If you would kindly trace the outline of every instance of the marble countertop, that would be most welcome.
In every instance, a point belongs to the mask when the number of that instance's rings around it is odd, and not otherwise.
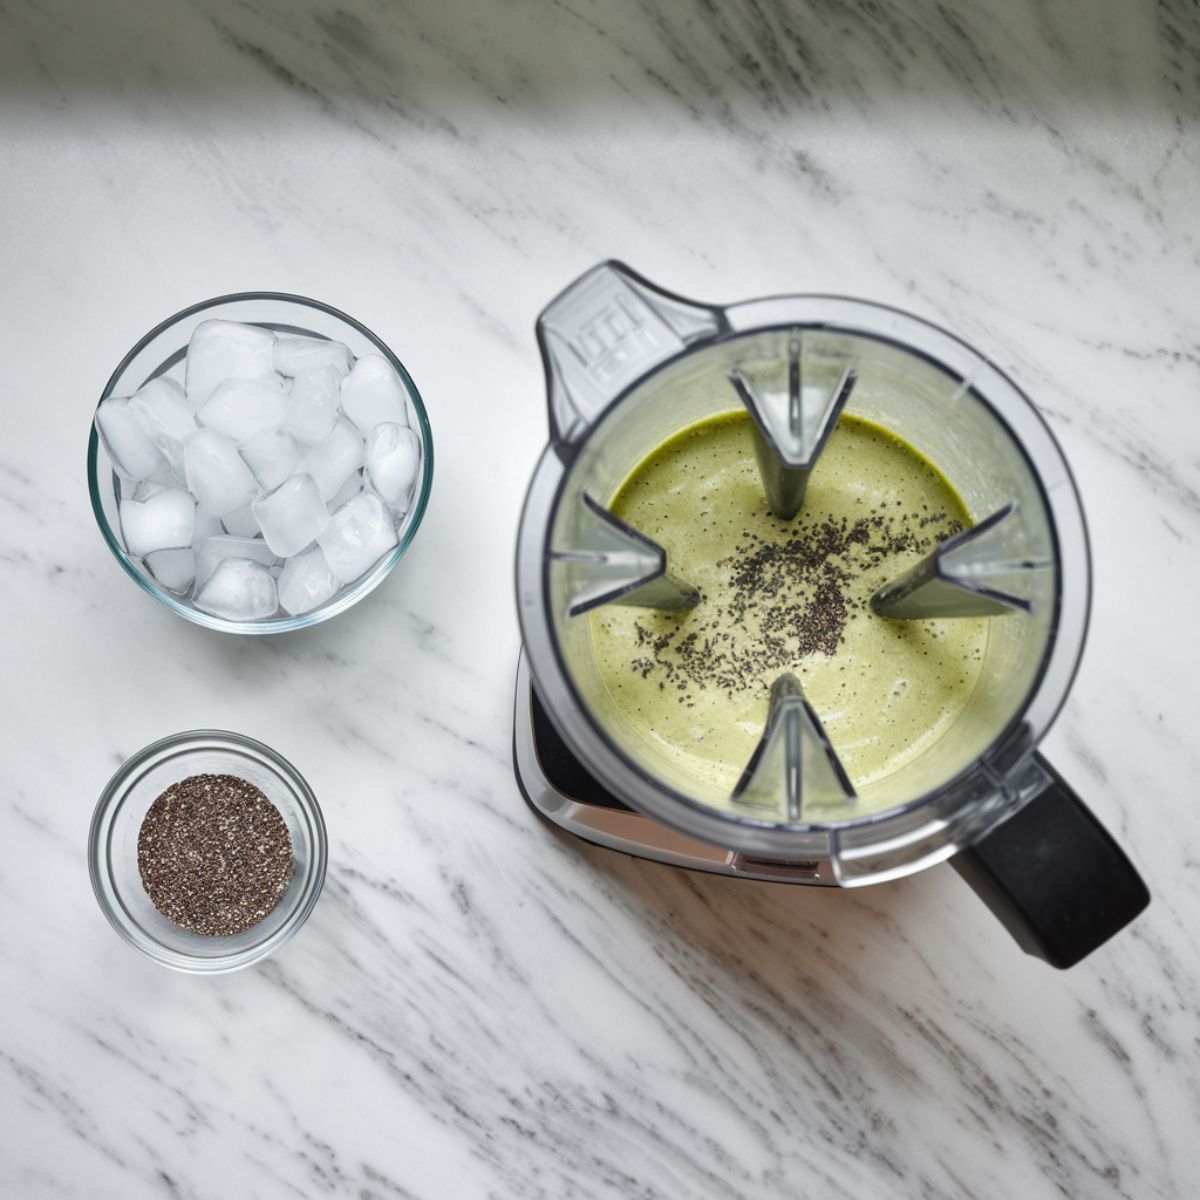
[[[1197,647],[1186,606],[1200,589],[1200,15],[1194,3],[926,2],[606,4],[596,0],[344,2],[0,0],[0,381],[4,414],[0,477],[6,783],[0,802],[0,1195],[19,1197],[892,1197],[1191,1197],[1199,1194],[1200,840]],[[788,290],[851,293],[902,306],[957,330],[1005,367],[1045,411],[1075,470],[1093,531],[1096,589],[1090,640],[1075,688],[1044,748],[1128,849],[1154,890],[1153,907],[1118,939],[1067,974],[1024,956],[949,867],[851,894],[683,874],[568,842],[533,817],[518,795],[509,760],[517,636],[510,576],[514,529],[526,482],[545,437],[543,387],[531,326],[542,304],[585,268],[612,255],[678,292],[723,301]],[[102,542],[89,509],[83,461],[92,406],[126,348],[164,316],[210,295],[261,288],[306,293],[352,313],[396,348],[426,396],[439,456],[433,499],[416,543],[392,579],[346,616],[297,635],[235,640],[189,626],[131,586]],[[122,759],[160,735],[206,725],[245,731],[293,759],[322,800],[332,847],[325,894],[302,934],[262,967],[220,978],[187,978],[144,961],[106,926],[88,886],[84,839],[97,792]]]

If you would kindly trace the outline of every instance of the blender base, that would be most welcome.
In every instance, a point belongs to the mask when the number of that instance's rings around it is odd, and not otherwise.
[[[523,650],[518,665],[514,712],[513,758],[517,783],[527,803],[540,816],[569,833],[604,848],[682,868],[757,880],[827,886],[837,886],[829,862],[788,863],[757,859],[683,835],[631,809],[610,793],[577,759],[554,728],[533,686]]]

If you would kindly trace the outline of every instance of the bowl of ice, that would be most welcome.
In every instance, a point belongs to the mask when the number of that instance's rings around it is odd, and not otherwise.
[[[357,321],[317,301],[284,294],[256,293],[222,297],[185,309],[147,334],[122,361],[105,387],[95,414],[88,450],[89,491],[100,530],[119,563],[138,584],[176,613],[206,627],[234,633],[263,634],[301,628],[342,612],[378,585],[397,564],[420,524],[432,484],[432,440],[423,401],[405,368],[385,344]]]

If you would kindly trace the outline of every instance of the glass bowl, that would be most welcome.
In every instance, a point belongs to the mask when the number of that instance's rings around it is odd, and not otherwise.
[[[236,733],[202,730],[179,733],[151,744],[125,762],[105,787],[92,818],[88,848],[89,870],[96,897],[107,919],[125,940],[163,966],[190,973],[221,973],[243,968],[270,955],[293,936],[311,913],[323,886],[327,859],[327,841],[323,819],[315,795],[293,766],[267,746]],[[282,815],[293,845],[293,873],[275,908],[259,923],[231,937],[212,937],[195,934],[172,923],[157,911],[144,889],[138,867],[137,844],[140,827],[150,805],[166,788],[195,774],[231,774],[258,786]]]
[[[160,586],[126,550],[120,533],[119,508],[123,487],[132,487],[116,474],[93,421],[88,448],[88,482],[92,506],[104,539],[122,567],[138,585],[174,612],[202,626],[226,632],[251,635],[275,633],[304,628],[345,611],[380,584],[400,560],[419,527],[428,502],[433,476],[433,448],[431,431],[421,396],[403,364],[375,334],[346,314],[317,301],[283,293],[257,292],[230,295],[198,303],[172,316],[145,335],[122,360],[105,387],[98,403],[112,396],[131,395],[153,378],[169,376],[182,384],[185,355],[192,331],[202,320],[219,319],[258,325],[284,335],[300,335],[340,341],[357,357],[377,352],[394,367],[407,393],[410,423],[421,444],[421,459],[411,507],[397,528],[398,545],[364,574],[314,610],[297,616],[280,615],[251,621],[237,621],[207,613]]]

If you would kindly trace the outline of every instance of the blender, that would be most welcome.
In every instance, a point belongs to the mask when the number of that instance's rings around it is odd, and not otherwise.
[[[1063,454],[1031,402],[997,367],[957,337],[897,309],[838,296],[789,294],[716,307],[664,291],[618,262],[592,268],[548,305],[536,326],[547,381],[550,437],[532,478],[517,537],[516,584],[523,643],[516,690],[514,761],[519,786],[532,807],[551,822],[595,844],[673,865],[752,879],[848,888],[889,880],[950,860],[1027,951],[1062,969],[1079,961],[1133,919],[1149,901],[1145,885],[1121,849],[1036,749],[1065,700],[1082,652],[1089,610],[1090,570],[1084,515]],[[640,463],[680,431],[733,410],[749,414],[762,497],[776,520],[787,521],[803,510],[809,478],[842,414],[872,422],[900,437],[946,475],[972,520],[873,592],[869,602],[876,620],[899,622],[985,618],[988,626],[980,673],[961,715],[922,751],[882,778],[855,787],[795,671],[760,681],[770,695],[760,737],[731,789],[691,775],[629,721],[600,677],[588,615],[611,604],[683,612],[706,602],[657,542],[610,511],[614,498]]]

